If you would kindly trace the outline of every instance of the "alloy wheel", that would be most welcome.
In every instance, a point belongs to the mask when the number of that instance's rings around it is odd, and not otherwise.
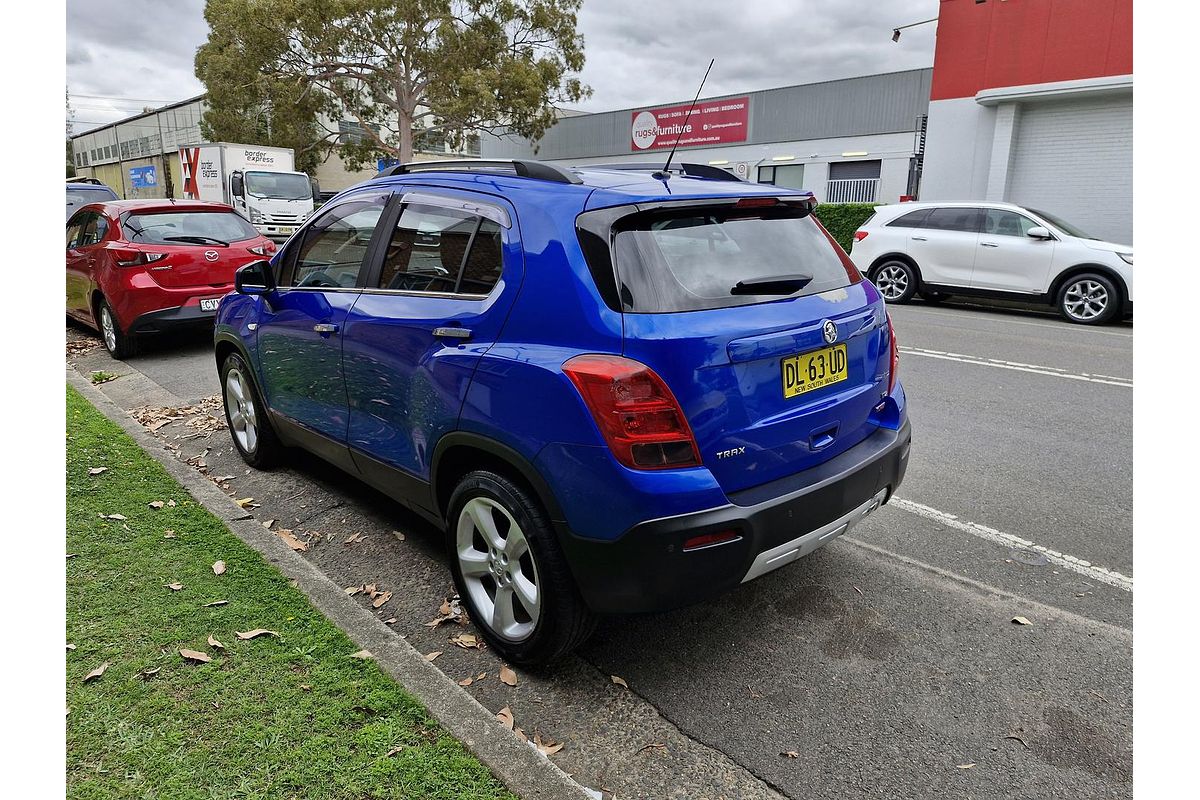
[[[466,589],[480,618],[476,620],[499,636],[512,641],[523,641],[533,634],[542,611],[542,589],[528,540],[513,516],[499,503],[487,497],[474,497],[464,505],[458,517],[455,541],[456,555]]]
[[[1108,289],[1103,284],[1091,279],[1083,279],[1069,285],[1063,295],[1063,307],[1067,314],[1074,319],[1082,321],[1090,321],[1098,317],[1106,311],[1110,300]]]
[[[225,381],[225,401],[233,434],[237,442],[245,453],[254,453],[258,443],[258,430],[256,409],[245,378],[238,368],[228,370]]]
[[[874,281],[875,285],[886,300],[895,300],[903,296],[909,288],[909,274],[903,267],[893,264],[888,264],[879,270]]]
[[[102,305],[100,312],[101,331],[106,346],[111,353],[117,351],[117,336],[115,323],[112,317],[111,312],[107,305]]]

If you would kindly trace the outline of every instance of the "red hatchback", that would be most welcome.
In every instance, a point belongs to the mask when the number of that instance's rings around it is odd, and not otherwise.
[[[247,263],[269,257],[277,247],[226,204],[210,202],[162,200],[121,200],[87,204],[68,219],[66,237],[66,311],[69,316],[98,330],[110,354],[119,359],[135,353],[139,336],[179,327],[211,324],[220,298],[233,289],[235,271]]]

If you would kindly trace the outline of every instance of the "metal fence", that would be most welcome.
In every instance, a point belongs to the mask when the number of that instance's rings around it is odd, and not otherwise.
[[[872,203],[876,201],[879,178],[855,178],[851,179],[834,179],[827,182],[825,203]]]

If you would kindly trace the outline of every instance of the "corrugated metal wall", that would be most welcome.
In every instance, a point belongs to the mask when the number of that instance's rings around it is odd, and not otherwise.
[[[755,144],[913,131],[919,116],[927,113],[932,69],[920,69],[772,89],[750,93],[750,119],[747,144]],[[540,141],[535,157],[547,160],[630,154],[632,150],[630,136],[632,108],[618,111],[562,118]],[[535,158],[534,147],[525,140],[484,136],[483,158]],[[688,103],[684,100],[663,106]]]

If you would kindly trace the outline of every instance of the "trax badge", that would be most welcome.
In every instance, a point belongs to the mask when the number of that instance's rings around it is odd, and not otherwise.
[[[823,323],[823,332],[824,338],[827,344],[833,344],[837,339],[837,325],[830,320],[825,320]]]
[[[746,449],[745,446],[717,452],[716,455],[718,459],[723,459],[740,455],[744,455]]]

